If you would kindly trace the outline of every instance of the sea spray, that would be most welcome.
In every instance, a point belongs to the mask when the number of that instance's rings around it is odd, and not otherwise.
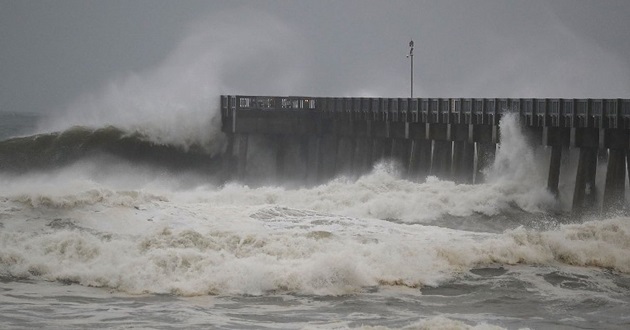
[[[545,175],[548,171],[540,171],[547,166],[547,158],[539,151],[535,150],[528,138],[523,133],[517,113],[508,113],[502,117],[499,126],[500,140],[494,161],[489,168],[484,170],[488,183],[505,193],[515,197],[514,202],[520,207],[528,211],[551,209],[556,203],[553,195],[546,190]]]
[[[191,25],[180,43],[157,67],[141,72],[127,74],[106,84],[101,90],[85,95],[71,104],[62,116],[55,117],[42,123],[40,129],[44,131],[62,131],[74,125],[98,128],[111,125],[129,132],[136,132],[155,143],[176,145],[181,147],[202,146],[211,154],[220,153],[225,144],[220,129],[219,95],[226,92],[235,93],[247,92],[242,85],[234,82],[245,76],[250,92],[266,94],[290,94],[302,80],[304,66],[300,65],[300,60],[306,57],[297,55],[308,50],[302,38],[272,15],[249,9],[242,8],[215,13]],[[270,61],[260,62],[260,58],[274,59]]]

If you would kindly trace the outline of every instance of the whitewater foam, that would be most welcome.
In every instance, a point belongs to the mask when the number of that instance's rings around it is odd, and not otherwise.
[[[118,203],[120,196],[103,194],[97,203],[73,203],[57,213],[73,226],[52,226],[50,218],[58,207],[50,204],[34,204],[18,199],[3,200],[4,212],[20,213],[27,221],[18,225],[4,219],[5,229],[0,236],[2,273],[7,276],[74,282],[89,286],[106,287],[130,293],[171,293],[181,295],[230,294],[261,294],[271,291],[324,295],[348,294],[375,285],[398,285],[410,287],[434,286],[464,275],[471,269],[489,265],[561,265],[595,267],[630,273],[630,260],[626,253],[630,239],[630,219],[619,218],[560,226],[553,230],[540,231],[535,229],[519,228],[498,234],[468,232],[423,225],[405,225],[380,220],[371,216],[353,217],[361,207],[352,204],[340,207],[353,199],[336,200],[340,191],[366,185],[360,180],[355,183],[337,181],[330,184],[333,188],[287,191],[281,188],[249,188],[233,185],[214,191],[200,189],[196,192],[170,193],[169,198],[147,198],[142,194],[121,193],[132,202]],[[392,178],[378,186],[386,192],[398,186]],[[409,193],[404,188],[396,193]],[[89,190],[82,194],[94,194]]]
[[[485,322],[481,322],[475,325],[470,325],[464,322],[444,316],[438,316],[434,317],[431,317],[397,329],[408,330],[428,330],[432,329],[453,330],[501,330],[506,328],[489,324]],[[393,328],[382,326],[364,326],[356,329],[369,330],[388,330]],[[306,329],[311,329],[307,327]]]

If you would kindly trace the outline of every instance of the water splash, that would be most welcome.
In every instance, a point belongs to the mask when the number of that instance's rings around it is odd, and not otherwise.
[[[286,25],[271,15],[242,8],[214,14],[191,25],[183,39],[158,67],[144,72],[132,73],[110,82],[100,90],[84,96],[70,105],[64,115],[44,124],[40,129],[46,131],[60,131],[74,125],[80,125],[99,128],[110,125],[145,135],[152,142],[177,145],[187,148],[193,145],[204,146],[211,154],[220,152],[224,143],[220,129],[219,95],[228,89],[230,93],[247,92],[276,94],[289,93],[300,84],[303,72],[299,54],[306,49],[301,38]],[[243,76],[247,77],[245,88],[254,88],[250,91],[244,90],[242,84],[235,85],[234,81],[242,81]],[[240,17],[236,22],[233,17]]]
[[[544,169],[548,166],[548,157],[540,151],[535,150],[525,134],[523,133],[518,114],[510,113],[503,116],[499,124],[500,141],[494,161],[484,172],[489,183],[509,195],[518,196],[515,200],[521,208],[532,211],[536,209],[548,209],[553,207],[556,202],[554,196],[546,190],[545,173]]]

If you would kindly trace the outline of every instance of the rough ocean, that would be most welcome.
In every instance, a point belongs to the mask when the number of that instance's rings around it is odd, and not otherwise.
[[[278,185],[249,186],[238,182],[219,183],[213,175],[213,164],[217,159],[195,148],[168,147],[112,127],[94,129],[78,128],[38,135],[21,134],[35,128],[37,117],[4,113],[0,145],[0,326],[13,329],[52,328],[250,328],[483,329],[521,328],[542,329],[627,329],[630,325],[630,218],[625,214],[597,214],[577,218],[566,212],[566,195],[556,200],[544,188],[544,158],[524,142],[514,117],[508,116],[501,122],[502,141],[494,164],[487,171],[488,183],[477,185],[456,184],[433,177],[407,181],[394,164],[381,162],[369,173],[356,178],[341,177],[314,187],[288,188]],[[572,189],[569,175],[560,186],[565,192]],[[187,161],[168,162],[171,151]]]

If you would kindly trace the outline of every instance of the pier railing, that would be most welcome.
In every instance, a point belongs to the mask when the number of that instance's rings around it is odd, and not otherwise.
[[[315,111],[330,114],[350,114],[356,119],[364,119],[378,121],[455,124],[496,125],[504,113],[519,113],[525,125],[535,127],[598,128],[630,129],[630,99],[572,99],[550,98],[540,99],[528,98],[362,98],[294,97],[223,95],[221,99],[221,107],[224,117],[230,117],[234,111]]]

